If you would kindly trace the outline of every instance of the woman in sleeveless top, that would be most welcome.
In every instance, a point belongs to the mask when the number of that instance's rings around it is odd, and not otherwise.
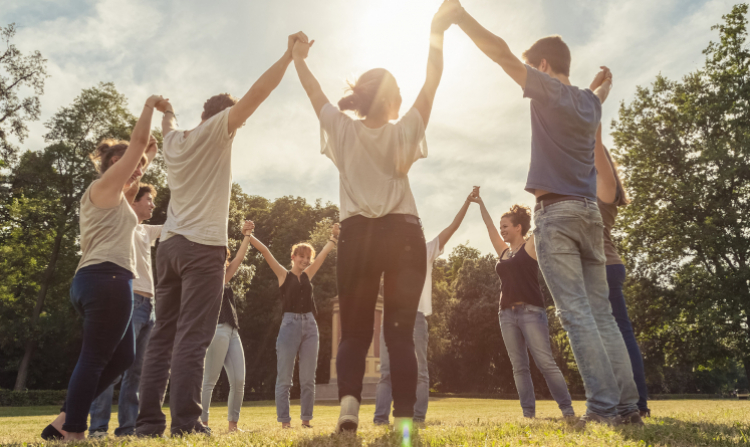
[[[502,282],[499,315],[502,336],[513,368],[514,378],[524,417],[535,418],[535,394],[531,376],[527,349],[531,352],[535,363],[543,375],[551,393],[565,417],[575,417],[566,382],[553,357],[550,344],[547,315],[538,277],[539,268],[537,263],[533,235],[524,239],[530,228],[531,215],[530,208],[515,204],[509,212],[504,213],[500,221],[499,233],[476,188],[472,200],[478,203],[493,246],[500,257],[495,269]]]
[[[75,309],[83,318],[83,342],[80,355],[69,382],[66,400],[58,417],[41,432],[44,439],[61,439],[69,440],[84,439],[88,414],[92,401],[113,383],[133,363],[135,352],[134,338],[131,320],[133,305],[132,280],[137,275],[134,235],[138,219],[130,205],[138,191],[139,180],[145,167],[156,154],[156,145],[149,132],[154,107],[164,98],[153,96],[147,100],[140,117],[132,133],[130,143],[107,140],[99,145],[92,157],[100,176],[87,189],[82,197],[80,207],[80,242],[82,254],[71,288],[71,301]]]
[[[228,246],[222,303],[215,335],[206,352],[202,396],[202,411],[201,420],[204,425],[208,426],[211,399],[214,388],[219,378],[223,366],[227,374],[230,388],[227,406],[228,414],[228,432],[240,431],[237,426],[244,396],[245,374],[245,360],[243,347],[239,334],[239,327],[234,293],[229,283],[244,260],[250,243],[250,235],[252,228],[250,221],[246,221],[241,232],[245,236],[233,260],[229,261],[231,254]]]
[[[341,241],[337,266],[337,281],[340,308],[341,336],[336,359],[336,367],[341,411],[335,432],[356,431],[367,354],[374,333],[374,314],[381,276],[384,276],[384,304],[383,331],[390,358],[395,422],[399,430],[412,422],[416,398],[417,368],[413,332],[418,305],[426,274],[426,247],[415,201],[409,185],[408,172],[414,162],[428,155],[424,135],[443,68],[443,34],[461,11],[456,2],[444,2],[432,22],[426,81],[412,108],[397,122],[402,100],[397,82],[391,73],[381,68],[366,71],[351,87],[351,94],[340,100],[338,109],[331,104],[304,61],[313,42],[298,39],[293,49],[293,59],[297,72],[321,125],[321,152],[330,158],[339,171],[340,193]],[[352,110],[362,119],[356,121],[341,111]]]
[[[301,418],[303,427],[311,428],[315,395],[315,379],[319,342],[318,328],[315,319],[315,306],[311,281],[324,262],[329,253],[337,244],[339,232],[339,224],[333,224],[331,237],[316,259],[314,247],[306,243],[300,243],[293,246],[291,253],[291,267],[289,271],[279,263],[264,244],[250,233],[250,242],[262,255],[277,277],[282,305],[283,316],[276,343],[277,359],[277,376],[275,394],[277,417],[283,428],[291,428],[289,393],[292,383],[295,359],[299,354],[299,376],[301,392]],[[254,227],[251,221],[251,232]]]
[[[604,249],[606,260],[607,281],[610,289],[609,296],[613,314],[624,339],[632,365],[634,380],[638,389],[639,397],[637,404],[641,417],[649,417],[651,412],[647,405],[648,393],[645,376],[644,361],[633,330],[632,324],[629,318],[623,292],[623,286],[626,275],[626,269],[617,251],[611,236],[611,231],[614,225],[618,211],[618,207],[627,205],[629,201],[621,182],[616,167],[608,151],[602,142],[600,125],[596,135],[595,158],[597,173],[597,204],[602,216],[604,227]]]

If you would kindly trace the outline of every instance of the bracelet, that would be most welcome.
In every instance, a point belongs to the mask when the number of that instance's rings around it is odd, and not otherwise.
[[[337,245],[337,240],[335,240],[332,238],[330,239],[329,240],[329,241],[335,243],[333,244]]]
[[[171,113],[171,114],[176,116],[174,112],[171,110],[165,110],[164,114]]]

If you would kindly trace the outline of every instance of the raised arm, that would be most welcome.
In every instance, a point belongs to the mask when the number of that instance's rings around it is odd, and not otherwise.
[[[287,271],[274,257],[271,253],[269,249],[252,234],[254,227],[254,223],[251,221],[245,221],[247,226],[249,222],[249,241],[251,245],[261,253],[268,264],[276,275],[279,282],[279,287],[281,287],[286,279]],[[245,227],[243,225],[243,235],[245,231]]]
[[[444,247],[455,232],[460,226],[466,214],[472,199],[472,194],[466,200],[451,224],[442,231],[441,232],[438,237],[439,239],[439,250],[443,250]]]
[[[227,284],[232,279],[245,257],[250,243],[250,233],[252,228],[247,221],[243,226],[242,233],[245,236],[234,258],[226,269],[224,284]]]
[[[615,177],[614,169],[607,154],[607,150],[603,144],[602,139],[602,127],[600,123],[596,133],[595,154],[595,165],[597,173],[596,179],[597,181],[597,197],[602,201],[606,203],[612,203],[616,200],[617,186],[617,181]]]
[[[162,129],[162,133],[163,137],[166,137],[168,133],[176,129],[177,127],[176,115],[175,115],[173,107],[169,101],[169,99],[166,99],[157,106],[157,110],[163,113],[162,122],[161,121]]]
[[[436,93],[438,87],[442,76],[444,63],[443,52],[444,34],[458,15],[460,6],[453,2],[445,1],[434,16],[431,24],[430,45],[428,56],[426,78],[424,85],[415,102],[413,107],[418,110],[424,122],[425,127],[428,124]]]
[[[120,202],[120,197],[125,186],[131,178],[138,167],[149,142],[151,121],[154,108],[159,101],[163,100],[162,96],[154,95],[147,100],[143,108],[140,116],[131,134],[130,142],[127,149],[120,159],[109,167],[98,182],[93,185],[91,191],[91,200],[98,208],[112,208]]]
[[[301,32],[288,36],[288,47],[280,59],[274,64],[256,81],[245,95],[240,99],[238,103],[231,108],[228,119],[228,132],[231,134],[245,123],[245,122],[281,82],[288,66],[292,61],[292,50],[294,43],[298,40],[302,40],[307,43],[307,37]]]
[[[481,198],[478,194],[470,196],[469,200],[479,204],[483,220],[487,228],[491,242],[498,256],[501,257],[504,251],[509,248],[500,235],[498,230],[495,226],[492,219]]]
[[[503,39],[487,30],[480,24],[467,12],[461,7],[460,12],[455,22],[472,40],[482,52],[495,62],[521,87],[525,89],[527,72],[524,63],[513,54],[507,44]],[[458,0],[448,0],[454,2],[460,4]]]
[[[612,86],[613,77],[611,72],[606,66],[602,66],[600,72],[598,72],[590,87],[594,94],[599,98],[601,103],[603,104],[607,98],[611,90]]]
[[[302,85],[318,117],[323,106],[329,102],[319,83],[308,67],[305,61],[308,55],[310,47],[313,45],[314,41],[307,43],[307,41],[298,40],[293,49],[293,58],[295,67]]]
[[[303,271],[307,274],[309,281],[313,278],[324,262],[327,256],[332,249],[337,245],[339,232],[339,223],[333,224],[331,237],[319,254],[316,257],[314,262]]]

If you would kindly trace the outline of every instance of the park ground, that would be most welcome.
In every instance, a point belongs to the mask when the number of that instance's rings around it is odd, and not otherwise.
[[[541,400],[537,405],[537,420],[522,419],[518,401],[509,400],[449,398],[435,398],[430,401],[427,424],[412,435],[411,442],[413,446],[586,446],[616,445],[629,446],[725,446],[750,445],[750,401],[722,400],[663,400],[650,402],[653,417],[646,419],[646,427],[609,427],[593,424],[583,432],[575,432],[562,420],[554,402]],[[270,401],[244,403],[238,426],[246,432],[230,434],[226,433],[226,404],[219,403],[211,407],[211,426],[215,434],[209,438],[195,435],[181,438],[145,439],[111,437],[105,440],[79,443],[74,445],[161,446],[339,446],[402,446],[402,436],[382,426],[374,426],[371,420],[375,403],[366,401],[361,408],[361,425],[357,435],[331,436],[338,414],[338,407],[334,402],[315,405],[314,429],[302,429],[298,420],[293,420],[294,428],[284,431],[276,421],[274,404]],[[44,443],[38,435],[56,413],[58,407],[39,407],[0,407],[0,445],[41,446],[67,445],[62,443]],[[580,415],[585,409],[584,402],[578,400],[573,404]],[[299,416],[299,401],[293,402],[292,415]],[[113,407],[112,421],[116,427],[116,407]]]

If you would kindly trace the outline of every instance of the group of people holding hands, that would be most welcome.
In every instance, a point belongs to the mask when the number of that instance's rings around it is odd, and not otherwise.
[[[471,203],[477,203],[499,259],[496,270],[502,281],[499,320],[525,417],[535,417],[534,393],[527,351],[532,354],[564,416],[575,416],[566,383],[551,354],[546,308],[536,273],[541,269],[586,387],[587,410],[575,423],[580,430],[588,423],[639,424],[648,413],[643,363],[624,304],[622,289],[625,271],[609,235],[619,206],[628,202],[610,154],[601,142],[601,112],[612,84],[612,73],[604,66],[587,89],[573,86],[569,80],[570,50],[559,36],[542,37],[518,58],[503,40],[483,27],[455,0],[445,0],[432,20],[426,80],[413,106],[402,117],[399,85],[391,73],[381,67],[363,73],[337,107],[331,104],[305,61],[314,42],[301,32],[291,35],[284,53],[239,100],[225,93],[206,100],[199,125],[190,130],[179,130],[171,101],[155,95],[147,100],[128,142],[104,141],[93,154],[100,176],[87,188],[80,205],[81,260],[71,286],[71,300],[84,321],[83,344],[60,415],[43,431],[43,438],[83,439],[89,412],[107,427],[114,383],[122,376],[118,435],[162,436],[167,428],[162,406],[170,380],[171,434],[207,433],[211,395],[223,365],[230,383],[228,429],[236,431],[244,389],[245,364],[231,280],[251,245],[261,253],[278,280],[283,317],[277,340],[276,420],[289,427],[289,395],[295,359],[299,355],[302,426],[311,426],[318,347],[312,280],[330,251],[338,249],[337,281],[342,334],[336,360],[340,406],[335,432],[357,431],[366,356],[373,337],[374,312],[382,280],[383,298],[381,369],[375,423],[388,423],[391,403],[397,428],[425,420],[429,390],[427,363],[427,318],[431,313],[431,266],[461,223]],[[531,237],[531,209],[515,204],[496,226],[475,187],[450,225],[427,243],[407,176],[413,163],[428,155],[425,134],[443,69],[443,33],[455,23],[519,85],[531,104],[531,157],[526,189],[536,197]],[[276,87],[292,62],[321,126],[321,151],[339,169],[340,225],[333,226],[330,239],[318,255],[308,243],[293,246],[288,269],[253,234],[254,224],[247,220],[242,229],[244,238],[232,262],[227,238],[234,136]],[[149,132],[154,111],[162,112],[163,154],[171,196],[164,226],[143,225],[152,214],[155,189],[138,181],[158,150]],[[152,278],[151,247],[158,237],[156,287]],[[343,112],[354,111],[358,120]]]

